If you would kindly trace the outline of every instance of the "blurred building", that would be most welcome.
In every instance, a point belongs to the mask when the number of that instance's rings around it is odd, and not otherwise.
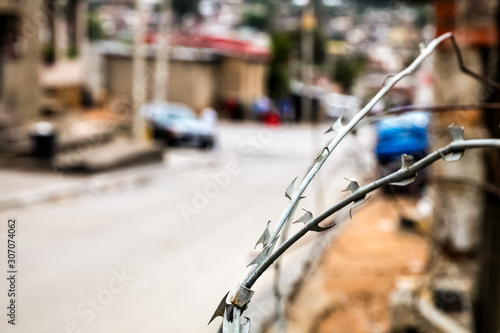
[[[41,92],[39,87],[40,45],[38,32],[40,27],[45,21],[40,10],[41,6],[41,0],[27,1],[0,0],[0,6],[0,108],[5,112],[13,112],[22,120],[32,119],[36,115]]]
[[[88,0],[68,0],[64,6],[55,0],[44,0],[39,11],[45,15],[45,24],[38,27],[40,32],[41,52],[40,58],[42,62],[40,83],[45,97],[57,102],[63,107],[76,107],[82,104],[82,91],[86,84],[85,69],[88,65],[86,55],[88,47],[87,24]],[[48,107],[46,100],[42,100],[42,108]]]
[[[64,7],[55,0],[31,1],[13,1],[1,0],[0,5],[0,34],[1,38],[0,53],[0,99],[4,111],[13,112],[19,120],[27,121],[37,117],[39,110],[43,108],[44,100],[43,96],[52,97],[61,101],[65,106],[75,106],[81,103],[81,90],[84,84],[82,65],[78,63],[76,71],[74,63],[67,67],[64,61],[82,59],[87,39],[87,27],[86,22],[87,2],[83,0],[69,0]]]
[[[204,36],[192,36],[174,35],[172,39],[172,46],[170,50],[168,83],[166,87],[168,100],[187,104],[197,111],[207,106],[214,106],[227,99],[233,99],[247,106],[266,94],[266,73],[268,54],[268,46],[259,46],[254,43],[226,37]],[[103,44],[100,52],[103,58],[102,69],[102,84],[111,99],[122,96],[130,96],[132,89],[132,71],[133,53],[131,48],[110,44]],[[154,98],[156,50],[152,44],[148,49],[145,74],[147,86],[145,90],[147,92],[146,101],[150,101]]]
[[[0,104],[3,109],[13,112],[19,119],[28,121],[38,116],[40,109],[61,110],[82,107],[88,95],[90,100],[105,91],[108,98],[131,96],[132,90],[133,37],[135,12],[132,7],[134,1],[69,0],[63,5],[57,0],[16,1],[0,0]],[[184,103],[198,110],[229,98],[247,105],[266,94],[266,65],[269,51],[265,38],[254,33],[231,34],[231,29],[226,28],[226,33],[212,33],[183,35],[179,33],[172,38],[167,95],[169,100]],[[111,19],[105,20],[102,27],[107,35],[114,29],[116,43],[110,42],[92,44],[88,38],[89,6],[98,6],[106,18],[119,18],[119,22]],[[152,100],[155,82],[154,64],[158,47],[155,41],[157,29],[149,23],[144,36],[148,52],[146,69],[147,85],[147,101]]]

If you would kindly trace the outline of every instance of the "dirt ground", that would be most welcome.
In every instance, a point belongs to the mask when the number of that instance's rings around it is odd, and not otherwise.
[[[412,231],[400,229],[400,208],[409,206],[408,202],[402,204],[379,196],[363,209],[356,212],[338,240],[333,242],[327,250],[326,255],[315,271],[307,279],[295,302],[288,307],[287,314],[289,322],[286,332],[331,333],[348,333],[389,332],[390,323],[390,295],[399,278],[422,274],[428,257],[428,246],[423,236]]]

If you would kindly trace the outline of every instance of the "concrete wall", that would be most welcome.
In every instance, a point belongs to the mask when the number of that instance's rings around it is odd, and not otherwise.
[[[17,48],[17,57],[11,58],[4,58],[2,61],[4,80],[4,85],[2,95],[2,99],[6,107],[16,113],[21,120],[29,121],[33,119],[37,116],[39,101],[41,90],[38,83],[39,81],[40,51],[38,34],[38,30],[42,24],[41,16],[45,15],[41,9],[41,1],[39,0],[14,2],[9,0],[0,0],[0,14],[5,15],[13,15],[19,18],[16,34],[18,43],[13,46]],[[11,47],[14,45],[10,44],[5,47]]]
[[[167,95],[167,99],[178,102],[184,103],[191,106],[194,110],[200,110],[205,107],[214,105],[217,94],[218,69],[217,64],[205,63],[198,63],[178,61],[172,61],[170,64],[170,78],[168,82]]]
[[[220,79],[220,95],[226,97],[237,97],[242,103],[247,105],[251,103],[256,99],[266,94],[266,87],[265,83],[266,73],[266,66],[259,62],[238,58],[226,58],[221,62]]]
[[[441,281],[445,281],[453,287],[459,281],[469,281],[473,287],[464,298],[477,302],[477,294],[481,294],[482,284],[478,279],[480,271],[480,251],[482,244],[488,240],[489,235],[483,233],[482,227],[484,223],[485,193],[476,187],[455,181],[433,183],[435,211],[435,222],[433,234],[434,256],[428,267],[430,277],[429,282],[431,291]],[[495,22],[495,1],[485,0],[442,0],[436,2],[438,32],[453,31],[462,52],[464,63],[471,71],[490,76],[494,73],[486,71],[485,56],[497,44],[497,30]],[[455,53],[447,42],[434,55],[434,99],[436,105],[461,104],[475,104],[487,101],[489,93],[478,81],[471,78],[460,71]],[[465,127],[465,139],[475,139],[489,136],[483,122],[484,116],[482,109],[436,114],[433,118],[432,141],[432,150],[437,149],[449,143],[451,139],[447,126],[453,123]],[[449,179],[467,179],[469,183],[480,184],[487,181],[486,163],[483,150],[467,150],[460,161],[451,163],[439,162],[432,167],[432,177],[445,177]],[[467,329],[473,330],[473,311],[469,307],[459,316]],[[478,332],[498,332],[498,330],[487,330],[483,327]],[[489,319],[487,326],[494,327],[493,322]]]
[[[443,212],[437,212],[438,219],[436,234],[442,243],[456,251],[468,254],[477,248],[481,239],[480,229],[483,209],[483,193],[477,189],[462,186],[441,184],[435,188],[441,193],[437,195],[450,201],[445,205],[437,205]],[[476,104],[482,101],[482,85],[459,71],[455,53],[449,48],[436,53],[434,57],[434,99],[436,105],[459,104]],[[433,121],[433,148],[437,149],[449,143],[451,139],[448,129],[448,125],[454,124],[465,127],[465,135],[467,139],[483,138],[486,134],[482,126],[482,112],[478,110],[467,110],[469,111],[449,112],[434,115]],[[436,176],[459,177],[469,177],[477,181],[485,181],[486,175],[481,150],[469,150],[458,163],[438,163],[433,166],[433,171]],[[462,53],[466,64],[473,72],[482,73],[482,67],[479,50],[463,49]]]

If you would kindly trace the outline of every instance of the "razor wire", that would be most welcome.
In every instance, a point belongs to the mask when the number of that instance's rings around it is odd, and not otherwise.
[[[418,172],[441,159],[450,162],[458,161],[463,155],[465,150],[470,149],[491,147],[500,149],[500,139],[463,140],[464,128],[452,125],[449,127],[452,138],[452,142],[448,145],[429,154],[413,164],[413,157],[403,154],[401,158],[401,169],[362,187],[355,179],[344,178],[349,182],[345,191],[351,191],[350,195],[339,201],[315,217],[311,211],[303,208],[304,214],[292,223],[302,223],[304,226],[275,249],[282,228],[290,219],[300,202],[307,187],[338,145],[360,122],[378,101],[383,97],[403,78],[413,73],[426,58],[434,52],[439,44],[450,38],[457,57],[459,67],[461,71],[488,86],[500,91],[500,85],[483,76],[474,73],[465,66],[459,47],[452,33],[446,33],[434,39],[425,48],[422,44],[420,55],[406,68],[396,75],[387,77],[381,90],[371,99],[367,105],[356,114],[348,124],[343,125],[341,116],[325,133],[335,132],[336,136],[322,149],[304,178],[296,188],[295,184],[297,177],[292,181],[285,191],[285,195],[290,201],[280,217],[274,230],[270,231],[270,220],[264,231],[258,240],[255,246],[262,244],[262,250],[246,267],[254,266],[244,280],[228,300],[229,292],[223,297],[209,322],[220,316],[224,320],[219,331],[223,333],[248,333],[250,329],[250,319],[246,317],[243,323],[240,318],[248,306],[255,291],[250,289],[263,273],[291,246],[310,231],[321,232],[334,227],[335,223],[325,226],[318,225],[338,211],[352,203],[349,214],[352,218],[352,210],[366,202],[369,198],[368,193],[387,185],[405,186],[413,182],[416,178]]]

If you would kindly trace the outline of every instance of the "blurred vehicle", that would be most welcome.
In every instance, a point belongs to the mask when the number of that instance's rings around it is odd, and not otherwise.
[[[166,144],[170,146],[185,145],[198,147],[204,149],[212,149],[215,144],[215,123],[202,119],[198,119],[192,109],[186,105],[178,103],[165,102],[159,103],[152,103],[144,105],[141,111],[151,127],[153,131],[155,139],[160,139],[165,140]]]
[[[335,93],[329,93],[324,96],[322,101],[325,109],[326,114],[331,118],[336,119],[343,115],[343,118],[348,121],[353,118],[356,113],[360,110],[361,99],[355,96],[346,95]]]
[[[405,154],[413,156],[415,162],[422,158],[427,154],[429,143],[428,128],[430,121],[430,117],[428,113],[422,112],[414,112],[406,114],[384,118],[376,123],[375,126],[377,137],[377,141],[375,149],[375,153],[380,165],[380,172],[382,177],[397,170],[401,167],[401,155]],[[425,184],[425,172],[421,172],[420,176],[414,184],[405,190],[405,188],[387,187],[393,192],[403,192],[408,191],[413,192],[420,191]]]
[[[415,112],[398,116],[394,116],[382,119],[375,125],[377,136],[376,154],[378,159],[381,164],[386,164],[395,161],[400,161],[401,155],[406,154],[411,155],[418,159],[426,154],[428,147],[428,135],[427,131],[429,123],[429,114],[422,112]]]

